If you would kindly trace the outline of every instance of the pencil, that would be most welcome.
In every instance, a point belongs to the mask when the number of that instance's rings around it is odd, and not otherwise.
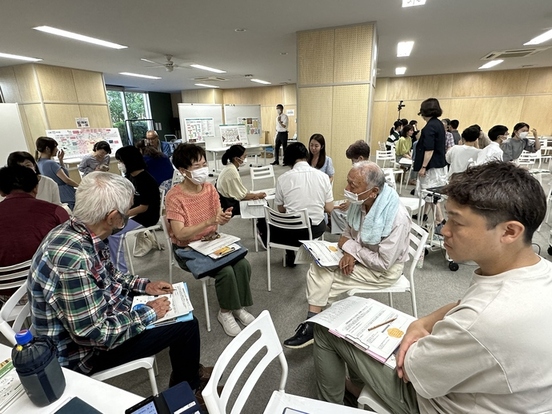
[[[377,325],[373,326],[369,328],[368,327],[368,331],[370,331],[374,329],[378,328],[382,326],[390,323],[396,320],[398,318],[396,317],[393,318],[388,320],[384,322]]]

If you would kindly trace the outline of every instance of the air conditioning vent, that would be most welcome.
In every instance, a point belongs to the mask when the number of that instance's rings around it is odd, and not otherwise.
[[[228,80],[228,79],[220,77],[214,76],[210,76],[206,77],[200,77],[192,79],[195,81],[203,82],[208,81],[223,82]]]
[[[514,49],[499,51],[494,51],[483,57],[482,60],[508,59],[511,58],[520,58],[536,54],[543,51],[548,49],[548,47],[544,48],[536,48],[518,49]]]

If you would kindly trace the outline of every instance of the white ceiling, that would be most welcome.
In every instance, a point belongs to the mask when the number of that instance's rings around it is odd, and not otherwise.
[[[65,0],[0,0],[1,19],[0,30],[0,52],[43,58],[44,64],[104,72],[106,83],[141,90],[171,92],[195,88],[193,77],[216,75],[198,69],[176,69],[170,74],[162,67],[153,68],[139,58],[163,60],[165,54],[173,54],[175,63],[193,62],[226,70],[227,81],[219,84],[223,89],[260,86],[245,79],[246,74],[278,84],[296,82],[296,31],[376,21],[379,39],[379,77],[394,76],[395,66],[407,66],[406,76],[477,71],[482,57],[495,50],[524,48],[524,43],[552,27],[552,0],[427,0],[426,6],[402,9],[400,0],[104,0],[85,1]],[[128,49],[114,50],[66,39],[31,30],[38,25],[47,25],[126,45]],[[534,56],[510,59],[492,70],[515,69],[528,65],[536,67],[552,66],[552,40],[543,45],[551,48]],[[413,39],[416,43],[410,58],[396,58],[396,42]],[[117,75],[122,71],[161,76],[163,80],[147,80]],[[0,58],[0,66],[10,66],[20,62]],[[234,32],[238,28],[246,28],[245,32]]]

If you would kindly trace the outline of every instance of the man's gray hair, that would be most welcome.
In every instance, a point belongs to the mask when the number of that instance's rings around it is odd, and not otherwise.
[[[93,225],[101,222],[110,212],[117,210],[124,215],[132,205],[134,192],[135,190],[133,184],[127,179],[116,174],[105,172],[93,172],[88,174],[83,178],[76,191],[76,200],[73,215],[77,220],[89,225]]]
[[[361,161],[353,164],[352,169],[359,170],[369,188],[378,187],[381,192],[386,182],[385,175],[382,169],[375,163],[371,161]]]

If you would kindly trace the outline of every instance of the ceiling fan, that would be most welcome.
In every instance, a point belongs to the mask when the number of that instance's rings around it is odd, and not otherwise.
[[[152,59],[141,58],[141,60],[145,62],[151,63],[155,66],[149,66],[152,67],[163,67],[165,68],[167,72],[173,72],[174,68],[183,69],[189,69],[189,64],[191,64],[191,62],[184,63],[180,64],[175,63],[172,59],[174,57],[171,55],[165,55],[165,59],[166,59],[164,62],[160,61],[150,60]]]

